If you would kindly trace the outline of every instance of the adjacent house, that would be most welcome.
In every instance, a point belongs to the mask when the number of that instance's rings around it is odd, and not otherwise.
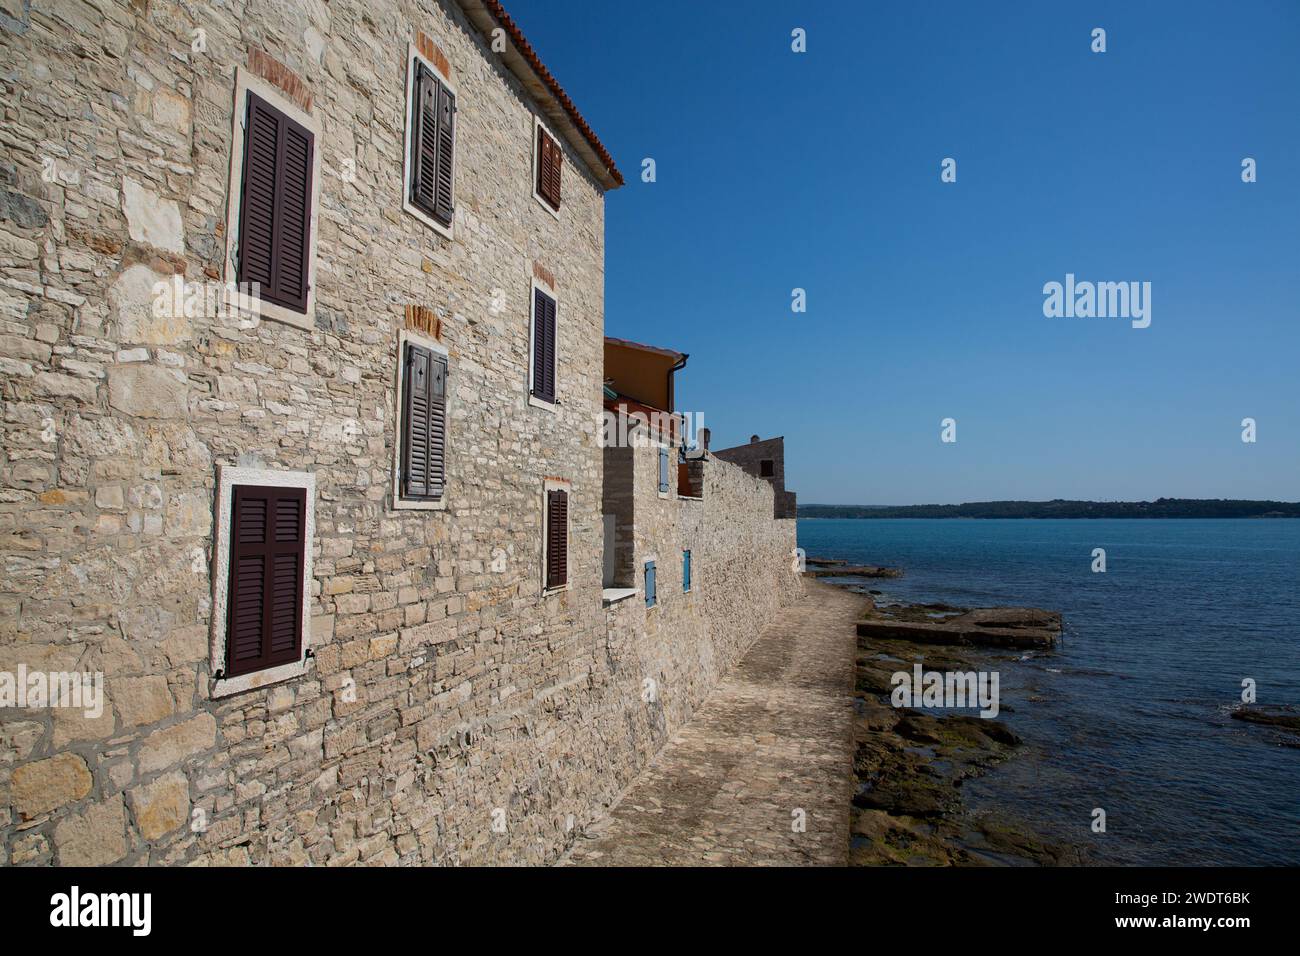
[[[797,511],[796,494],[785,489],[784,446],[784,437],[762,439],[757,435],[753,435],[748,444],[713,452],[717,458],[737,465],[749,473],[771,483],[775,493],[775,517],[780,519],[795,518]]]
[[[687,357],[604,340],[604,196],[624,183],[612,156],[496,0],[337,0],[326,5],[260,4],[229,10],[110,1],[100,4],[18,5],[0,17],[0,55],[8,65],[0,210],[0,675],[103,681],[99,707],[0,699],[0,864],[363,863],[551,862],[611,802],[782,604],[798,594],[792,520],[775,520],[772,487],[684,442],[674,416],[640,448],[601,441],[606,413],[627,419],[633,403],[672,413],[672,377]]]

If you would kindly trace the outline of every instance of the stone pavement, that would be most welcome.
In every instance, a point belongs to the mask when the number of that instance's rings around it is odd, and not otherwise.
[[[806,595],[797,603],[780,611],[734,670],[726,676],[697,712],[625,791],[608,815],[591,826],[562,861],[562,865],[841,865],[847,864],[852,783],[855,637],[854,621],[865,605],[860,596],[805,577]]]

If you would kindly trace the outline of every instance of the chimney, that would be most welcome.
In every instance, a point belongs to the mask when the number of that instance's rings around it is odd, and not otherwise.
[[[756,434],[751,436],[750,443],[758,443],[760,440],[759,436]]]
[[[705,427],[700,430],[700,439],[702,446],[706,451],[709,449],[711,437],[711,433],[709,428]]]

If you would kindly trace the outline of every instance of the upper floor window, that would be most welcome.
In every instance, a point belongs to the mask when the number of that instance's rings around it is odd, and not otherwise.
[[[241,306],[253,299],[261,316],[313,329],[315,224],[319,175],[319,154],[315,147],[320,123],[283,97],[275,87],[242,69],[237,71],[234,131],[227,222],[227,274],[242,290]]]
[[[556,371],[557,367],[557,301],[534,280],[533,287],[533,298],[530,325],[530,365],[529,386],[530,398],[534,403],[552,407],[557,401]]]
[[[553,214],[557,215],[561,205],[561,178],[563,162],[563,153],[558,141],[538,118],[535,122],[534,182],[534,196]]]
[[[760,462],[760,477],[773,477],[775,473],[774,468],[774,459],[762,459]]]
[[[660,447],[658,451],[658,493],[661,495],[668,495],[670,488],[670,463],[669,450],[664,447]]]
[[[568,559],[569,551],[569,501],[571,489],[567,482],[548,478],[544,483],[545,509],[543,532],[544,573],[543,591],[561,590],[568,587],[569,581]]]
[[[399,337],[400,366],[398,380],[398,451],[394,507],[439,507],[443,502],[446,484],[448,357],[445,349],[431,341],[405,330]]]
[[[454,160],[456,96],[447,79],[411,45],[409,52],[404,208],[443,235],[450,239],[454,213]]]

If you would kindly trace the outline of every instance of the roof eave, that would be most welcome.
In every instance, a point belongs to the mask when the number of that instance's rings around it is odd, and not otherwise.
[[[528,93],[541,105],[551,126],[582,159],[595,178],[606,191],[623,186],[624,181],[611,156],[559,84],[542,63],[520,30],[497,0],[455,0],[468,18],[485,38],[491,38],[493,30],[499,27],[505,30],[511,41],[500,55],[504,63],[523,84]]]

